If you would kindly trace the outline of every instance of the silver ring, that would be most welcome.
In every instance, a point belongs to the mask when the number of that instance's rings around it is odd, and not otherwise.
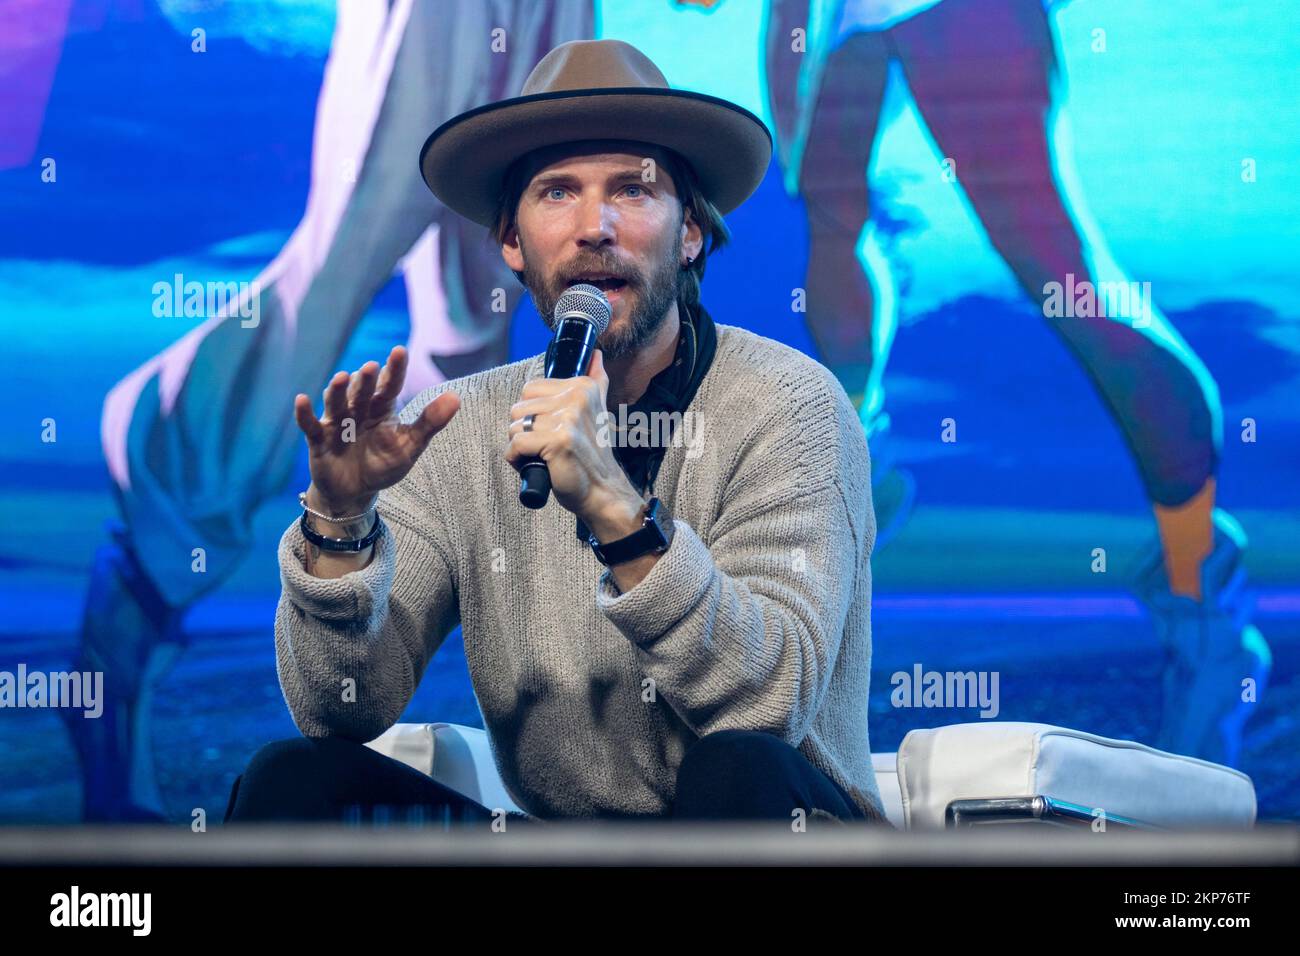
[[[533,430],[535,415],[533,414],[528,414],[523,419],[522,431],[529,432]]]

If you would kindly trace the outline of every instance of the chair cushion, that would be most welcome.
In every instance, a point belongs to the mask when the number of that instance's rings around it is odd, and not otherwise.
[[[398,723],[366,746],[416,769],[448,787],[486,806],[503,808],[511,812],[524,813],[510,798],[497,773],[486,734],[482,729],[447,723]],[[894,753],[876,753],[871,756],[887,819],[900,829],[905,827],[901,792]]]
[[[483,729],[440,722],[436,723],[399,723],[365,746],[416,769],[443,785],[491,809],[503,809],[511,813],[524,813],[508,793],[497,771],[488,738]]]
[[[1251,827],[1255,821],[1256,801],[1252,779],[1237,770],[1191,757],[1163,752],[1139,743],[1111,739],[1052,725],[1022,722],[979,722],[910,731],[904,738],[896,755],[902,806],[908,829],[943,829],[947,804],[956,799],[1045,796],[1164,827]]]

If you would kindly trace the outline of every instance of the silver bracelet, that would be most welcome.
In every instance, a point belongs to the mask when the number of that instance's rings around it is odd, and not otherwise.
[[[310,508],[306,502],[307,495],[305,491],[299,493],[298,497],[301,505],[305,511],[325,521],[337,524],[343,524],[351,521],[355,521],[365,517],[375,510],[377,503],[373,505],[364,512],[356,515],[344,517],[333,517],[329,516]]]

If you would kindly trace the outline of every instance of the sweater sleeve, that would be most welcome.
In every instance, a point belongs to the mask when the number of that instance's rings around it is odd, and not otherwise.
[[[368,566],[334,579],[316,578],[304,569],[306,542],[296,520],[283,534],[278,551],[282,589],[275,622],[277,672],[283,694],[297,729],[306,737],[336,736],[365,743],[376,738],[400,720],[432,656],[459,620],[452,565],[441,542],[435,506],[417,486],[423,472],[418,466],[401,482],[381,492],[376,506],[385,530],[377,540]]]
[[[707,545],[689,524],[676,519],[673,544],[635,587],[621,595],[607,570],[597,586],[597,605],[635,646],[645,673],[686,724],[699,735],[730,728],[764,730],[797,747],[822,705],[860,575],[870,575],[869,557],[875,534],[869,486],[869,461],[865,439],[846,397],[827,394],[793,414],[788,410],[769,417],[752,434],[729,481],[719,518]]]

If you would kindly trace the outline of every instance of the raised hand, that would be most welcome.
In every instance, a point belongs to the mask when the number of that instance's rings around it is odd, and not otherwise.
[[[444,393],[424,408],[420,416],[409,425],[399,423],[395,407],[405,379],[409,353],[403,346],[394,346],[382,371],[376,361],[368,362],[351,375],[340,370],[324,390],[323,416],[317,420],[309,396],[299,393],[294,400],[294,416],[308,443],[312,485],[307,498],[312,508],[339,518],[364,512],[373,505],[379,491],[400,481],[409,472],[434,435],[447,425],[460,407],[459,396],[452,392]]]

